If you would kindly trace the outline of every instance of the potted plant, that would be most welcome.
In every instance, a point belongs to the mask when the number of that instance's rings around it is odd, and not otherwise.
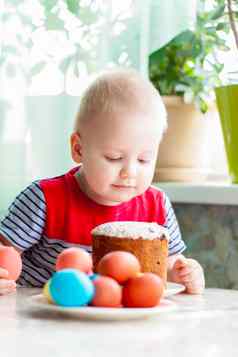
[[[231,179],[233,183],[238,183],[238,162],[237,158],[238,148],[238,124],[237,120],[238,106],[238,86],[237,77],[235,77],[238,73],[238,67],[236,72],[230,73],[229,77],[225,84],[216,88],[215,90],[217,102],[220,118],[223,135],[227,158],[228,167]],[[223,22],[228,24],[231,31],[233,35],[236,48],[238,50],[238,4],[238,0],[224,0],[220,1],[226,9],[222,17]]]
[[[151,54],[149,60],[149,75],[152,82],[162,95],[168,112],[168,129],[163,138],[159,151],[155,174],[154,181],[200,181],[205,179],[209,173],[209,161],[210,137],[212,128],[215,124],[215,120],[206,120],[214,114],[216,110],[212,93],[213,88],[221,83],[220,76],[224,65],[218,62],[214,54],[217,49],[228,50],[225,40],[221,38],[220,32],[228,32],[228,25],[219,21],[224,11],[224,4],[218,4],[214,9],[207,11],[201,11],[198,15],[194,29],[185,31],[177,36],[162,48]]]

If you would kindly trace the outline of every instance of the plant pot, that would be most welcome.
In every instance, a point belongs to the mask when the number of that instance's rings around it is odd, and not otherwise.
[[[220,120],[222,129],[226,153],[229,172],[232,182],[233,183],[238,183],[238,156],[237,158],[238,151],[238,83],[233,85],[228,85],[216,88],[215,90],[218,108],[220,116]]]
[[[211,172],[210,165],[210,160],[212,152],[212,148],[210,136],[212,127],[215,124],[212,118],[216,111],[215,106],[211,106],[210,110],[205,115],[197,110],[193,104],[185,104],[181,98],[177,96],[164,96],[163,98],[168,114],[168,128],[162,139],[159,149],[154,178],[155,182],[164,181],[203,182]]]

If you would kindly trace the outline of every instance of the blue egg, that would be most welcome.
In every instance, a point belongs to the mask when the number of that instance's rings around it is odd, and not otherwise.
[[[50,293],[55,303],[62,306],[71,307],[75,307],[87,305],[92,299],[94,295],[95,288],[92,282],[86,274],[77,270],[73,269],[65,269],[58,271],[52,276],[51,281],[49,287]]]
[[[99,279],[99,274],[93,273],[89,275],[88,276],[91,281],[95,281],[98,277]]]

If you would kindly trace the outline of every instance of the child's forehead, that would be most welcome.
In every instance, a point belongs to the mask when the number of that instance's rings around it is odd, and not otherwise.
[[[92,117],[90,122],[81,133],[87,143],[104,151],[133,151],[134,149],[141,152],[155,150],[162,135],[162,128],[157,117],[150,116],[149,113],[144,112],[144,113],[133,110],[118,110],[112,113],[100,115],[93,118]]]
[[[121,108],[119,107],[108,113],[98,113],[91,122],[92,127],[98,127],[106,129],[108,128],[117,127],[118,130],[125,128],[128,130],[133,130],[138,127],[143,128],[148,128],[148,126],[154,129],[159,128],[159,120],[157,115],[152,111],[142,111],[132,108]]]
[[[150,153],[158,145],[159,137],[154,130],[145,130],[141,127],[140,130],[135,130],[134,132],[125,130],[119,131],[121,130],[107,130],[104,132],[94,137],[93,141],[95,141],[97,145],[101,149],[105,151],[113,151],[122,152],[130,150],[130,151],[134,150],[142,151],[146,153]]]

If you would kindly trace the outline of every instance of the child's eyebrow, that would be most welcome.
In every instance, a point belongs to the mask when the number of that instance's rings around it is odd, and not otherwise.
[[[108,152],[123,153],[125,150],[117,148],[103,147],[102,149],[107,152]]]
[[[150,149],[152,150],[142,150],[138,153],[141,155],[152,155],[154,152],[154,150]]]
[[[153,150],[146,150],[141,153],[143,154],[152,154],[153,152]]]
[[[108,153],[123,154],[127,151],[124,150],[119,148],[111,148],[107,147],[106,149],[106,146],[103,150]],[[152,150],[146,150],[138,152],[138,155],[152,155],[154,151]]]

